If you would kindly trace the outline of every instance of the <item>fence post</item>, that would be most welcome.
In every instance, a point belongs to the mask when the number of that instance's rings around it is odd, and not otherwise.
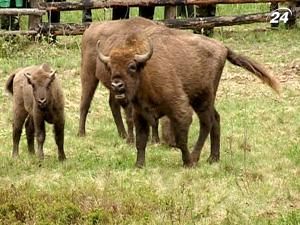
[[[175,19],[176,17],[176,6],[165,6],[165,13],[164,15],[165,19]]]
[[[42,20],[42,16],[32,15],[29,16],[29,20],[28,24],[29,30],[33,30],[40,24]],[[39,0],[31,0],[30,3],[30,7],[33,8],[38,8],[39,6]]]

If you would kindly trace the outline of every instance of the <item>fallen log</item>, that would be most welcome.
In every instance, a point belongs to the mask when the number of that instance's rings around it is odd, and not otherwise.
[[[45,34],[58,35],[67,35],[65,36],[72,35],[82,35],[87,28],[90,24],[90,23],[79,24],[71,23],[53,23],[51,24],[47,23],[43,23],[39,25],[39,26],[36,30],[37,33]]]

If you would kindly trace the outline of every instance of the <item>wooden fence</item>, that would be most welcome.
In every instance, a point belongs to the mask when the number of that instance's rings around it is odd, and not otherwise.
[[[29,25],[27,31],[0,31],[0,35],[17,34],[33,35],[40,34],[67,35],[81,35],[89,25],[88,23],[83,24],[65,23],[54,24],[48,23],[42,23],[42,16],[46,14],[49,11],[69,11],[89,9],[112,8],[122,6],[134,7],[139,6],[165,6],[165,20],[157,22],[165,23],[168,27],[174,27],[182,29],[197,29],[210,27],[227,26],[242,24],[246,24],[258,22],[266,22],[270,20],[270,12],[244,15],[230,16],[202,17],[196,18],[176,19],[176,6],[181,5],[196,5],[219,4],[266,3],[272,3],[287,2],[287,0],[101,0],[92,0],[87,3],[82,1],[78,2],[39,2],[39,0],[31,0],[30,3],[32,8],[0,8],[0,15],[29,15]],[[298,7],[295,12],[299,18],[300,11]],[[300,0],[291,0],[288,2],[300,2]]]

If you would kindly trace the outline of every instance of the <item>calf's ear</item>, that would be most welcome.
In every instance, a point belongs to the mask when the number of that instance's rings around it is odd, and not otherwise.
[[[40,69],[41,69],[47,72],[51,72],[51,68],[50,67],[47,63],[43,63],[40,67]]]
[[[31,85],[32,85],[31,76],[31,74],[27,72],[28,73],[24,73],[25,78],[26,76],[27,82]]]

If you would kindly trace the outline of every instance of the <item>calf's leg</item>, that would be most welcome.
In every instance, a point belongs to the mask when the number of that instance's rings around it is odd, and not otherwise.
[[[66,159],[66,158],[64,150],[64,122],[60,121],[59,122],[54,124],[54,127],[55,141],[57,145],[58,149],[58,157],[59,161],[62,161]]]
[[[17,110],[14,108],[13,126],[13,150],[12,155],[13,157],[17,157],[19,154],[19,143],[22,131],[22,128],[24,123],[27,116],[27,113],[23,110]]]
[[[30,154],[34,154],[35,153],[34,144],[34,125],[32,116],[28,116],[25,123],[26,136],[27,140],[28,147],[28,151]]]
[[[37,155],[40,160],[43,160],[44,158],[44,156],[43,147],[46,135],[45,132],[45,123],[43,119],[39,118],[39,115],[37,115],[34,119],[35,133],[37,141],[38,148],[37,151]]]

